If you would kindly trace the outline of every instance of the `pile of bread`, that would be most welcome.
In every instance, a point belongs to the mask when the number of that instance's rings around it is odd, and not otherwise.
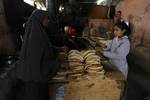
[[[68,54],[68,59],[70,71],[69,76],[72,78],[74,78],[82,76],[84,71],[84,66],[82,62],[84,62],[84,60],[79,51],[75,50],[71,50]]]
[[[71,71],[76,72],[81,74],[78,74],[79,76],[85,73],[85,72],[90,75],[104,75],[104,72],[105,74],[102,64],[101,66],[100,58],[97,54],[96,56],[96,51],[94,50],[88,50],[79,52],[78,50],[71,50],[69,53],[68,58],[70,69]]]
[[[64,69],[66,70],[61,70],[57,72],[57,74],[53,79],[53,80],[60,81],[68,79],[68,76],[70,80],[71,79],[82,78],[80,77],[86,74],[91,75],[95,75],[93,76],[99,75],[104,76],[105,71],[104,70],[102,65],[101,64],[100,58],[97,54],[96,56],[96,51],[94,50],[89,50],[81,51],[81,52],[77,50],[70,50],[68,54],[68,58],[66,62],[65,66],[68,66],[68,67]],[[68,62],[68,65],[67,64]]]

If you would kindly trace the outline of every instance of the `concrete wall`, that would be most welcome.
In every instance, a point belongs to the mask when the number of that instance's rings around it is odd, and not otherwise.
[[[122,15],[125,20],[129,22],[132,29],[131,40],[131,52],[133,55],[134,62],[135,62],[141,66],[145,71],[150,72],[150,0],[124,0],[118,4],[116,9],[122,11]]]

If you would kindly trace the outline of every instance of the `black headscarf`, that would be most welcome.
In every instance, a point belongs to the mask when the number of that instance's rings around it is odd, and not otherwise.
[[[48,36],[45,31],[42,25],[42,22],[47,15],[47,11],[35,10],[31,15],[29,18],[27,24],[26,22],[26,26],[24,38],[24,42],[23,42],[20,54],[20,59],[17,64],[17,68],[16,73],[20,80],[27,81],[27,82],[31,81],[42,82],[48,81],[49,78],[53,77],[53,76],[58,68],[58,64],[55,58],[53,48],[49,40]]]

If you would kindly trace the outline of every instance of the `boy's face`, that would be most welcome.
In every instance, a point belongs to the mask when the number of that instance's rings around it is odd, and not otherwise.
[[[116,14],[116,18],[119,19],[121,18],[121,13],[117,12]]]

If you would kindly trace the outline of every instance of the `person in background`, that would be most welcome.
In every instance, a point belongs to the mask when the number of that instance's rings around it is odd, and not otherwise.
[[[124,21],[122,17],[122,12],[121,11],[117,11],[115,17],[115,22],[113,23],[117,23],[121,21],[121,22]]]
[[[91,23],[90,26],[90,36],[96,36],[97,32],[93,23]]]
[[[76,43],[75,42],[75,38],[77,37],[76,30],[74,27],[69,26],[65,26],[64,29],[65,32],[63,40],[64,44],[70,48],[71,49],[78,49],[78,47]]]
[[[89,20],[87,19],[85,23],[85,28],[84,28],[82,33],[82,37],[90,37],[90,31]]]
[[[116,15],[115,16],[115,23],[117,23],[121,21],[122,23],[124,21],[129,27],[129,22],[123,19],[122,16],[122,12],[121,11],[117,11]]]
[[[102,53],[105,57],[109,58],[110,63],[114,66],[120,71],[122,72],[125,77],[126,78],[127,78],[128,70],[128,65],[127,60],[126,58],[129,52],[130,48],[130,43],[128,39],[129,29],[129,28],[126,24],[125,22],[119,22],[115,24],[114,27],[114,32],[115,36],[111,43],[103,50],[101,51],[101,55]]]
[[[115,16],[114,21],[115,24],[119,22],[123,22],[124,21],[122,17],[122,13],[119,9],[119,11],[117,11]]]
[[[85,24],[85,28],[84,28],[82,33],[82,37],[84,37],[88,38],[92,36],[95,36],[97,32],[93,23],[89,23],[89,20],[87,19]]]

